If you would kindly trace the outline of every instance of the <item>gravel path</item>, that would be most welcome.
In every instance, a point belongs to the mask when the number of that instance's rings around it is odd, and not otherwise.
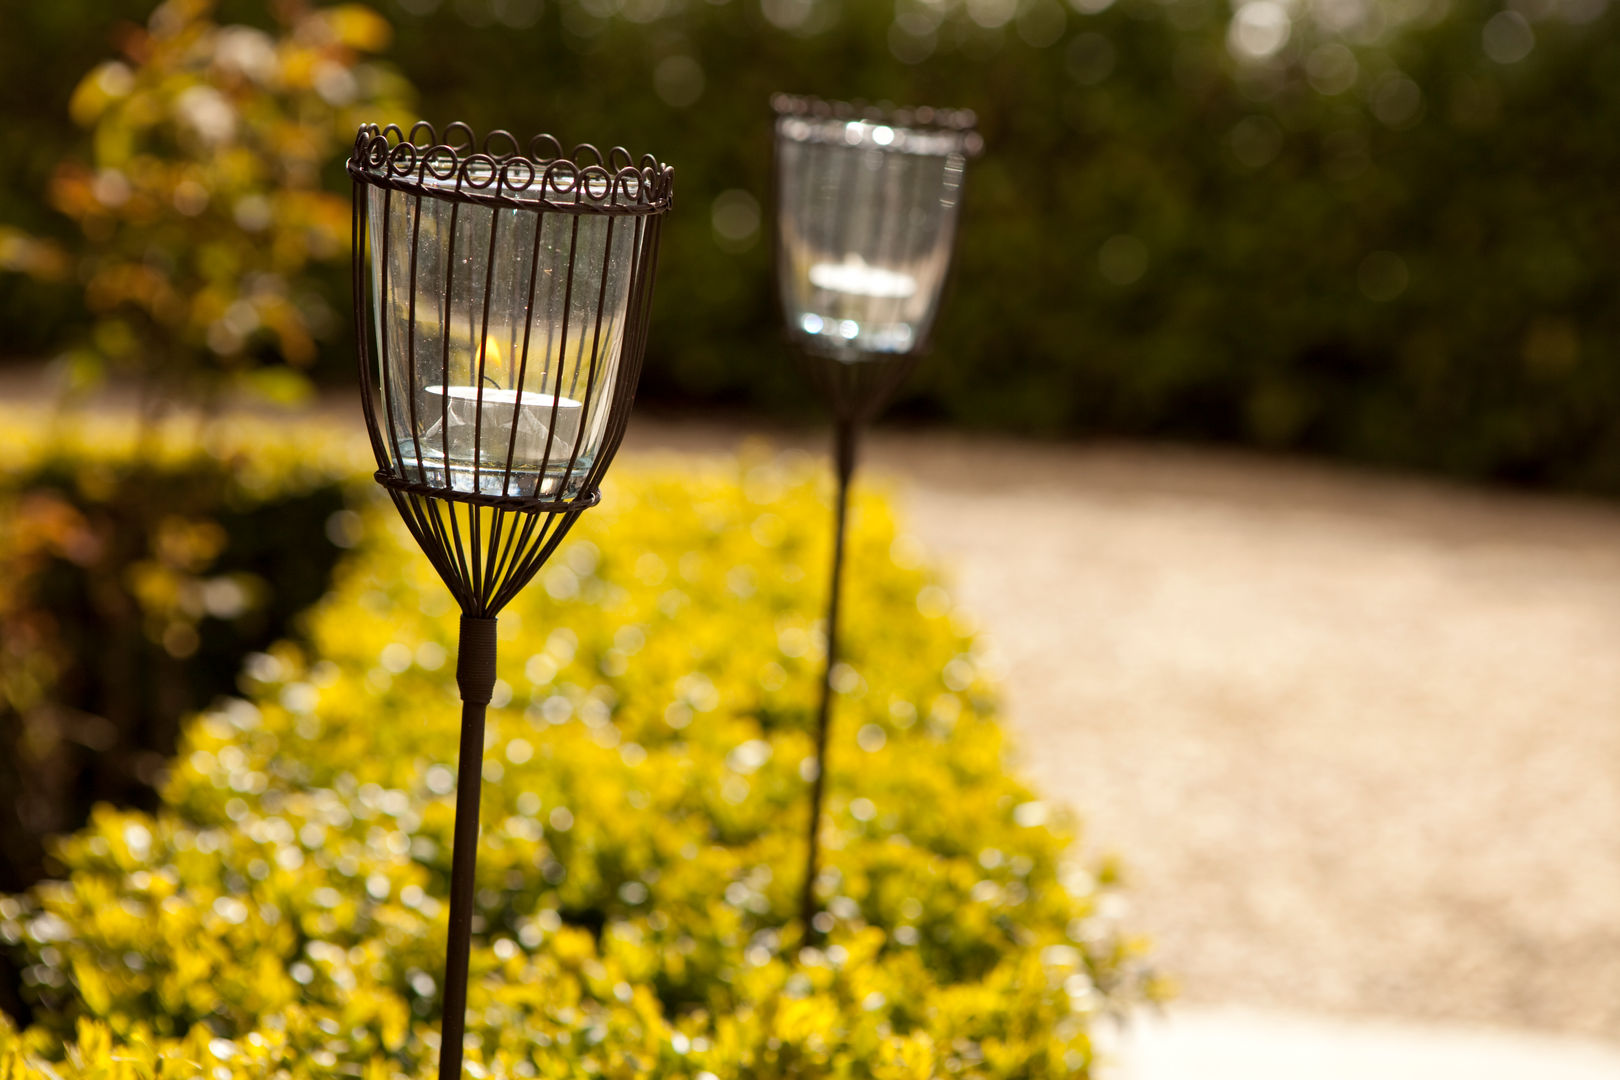
[[[978,618],[1000,659],[1010,719],[1035,783],[1083,813],[1093,847],[1121,852],[1131,876],[1135,924],[1151,935],[1185,1002],[1565,1031],[1620,1041],[1620,507],[1458,488],[1311,466],[1185,450],[1049,447],[935,434],[878,434],[870,442],[871,475],[891,478],[916,534],[949,567],[960,602]],[[630,451],[730,449],[745,432],[636,419]],[[820,449],[821,435],[799,433],[776,442]]]

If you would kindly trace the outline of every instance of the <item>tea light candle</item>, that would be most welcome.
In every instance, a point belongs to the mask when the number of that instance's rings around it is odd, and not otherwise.
[[[479,465],[502,469],[509,463],[515,468],[538,466],[548,453],[552,466],[566,465],[573,451],[584,403],[575,399],[531,391],[468,385],[433,385],[425,388],[429,395],[446,398],[444,444],[447,457],[472,463],[476,443]]]
[[[808,273],[809,282],[815,287],[844,294],[885,299],[898,299],[910,297],[916,293],[917,281],[913,276],[879,266],[869,265],[857,255],[853,255],[840,262],[823,262],[812,265]]]

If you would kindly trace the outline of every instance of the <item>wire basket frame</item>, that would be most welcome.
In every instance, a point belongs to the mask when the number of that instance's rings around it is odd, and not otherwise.
[[[865,424],[875,417],[927,348],[940,301],[951,269],[966,161],[983,150],[971,110],[888,107],[779,94],[772,98],[775,121],[774,208],[778,296],[783,322],[808,377],[841,420]]]
[[[441,135],[422,121],[406,132],[396,125],[360,127],[347,168],[355,186],[353,287],[363,407],[381,485],[387,489],[411,532],[468,616],[493,617],[539,569],[583,510],[600,501],[599,483],[621,444],[642,362],[662,220],[672,203],[673,170],[651,157],[581,143],[566,154],[554,136],[538,135],[524,143],[500,129],[479,140],[468,125],[453,122]]]

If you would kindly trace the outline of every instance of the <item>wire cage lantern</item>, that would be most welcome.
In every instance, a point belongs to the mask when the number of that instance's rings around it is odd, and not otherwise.
[[[496,617],[543,565],[579,516],[600,500],[599,485],[623,438],[643,356],[662,219],[672,205],[673,170],[653,158],[581,144],[565,154],[557,138],[542,134],[522,143],[504,130],[479,139],[469,126],[453,122],[442,133],[423,121],[406,132],[396,125],[360,127],[347,168],[353,182],[353,285],[362,405],[381,484],[462,611],[456,680],[463,700],[439,1077],[460,1076],[485,715],[495,682]]]
[[[804,358],[806,370],[840,421],[869,422],[889,399],[928,344],[952,259],[966,163],[982,146],[971,110],[886,109],[784,94],[772,99],[776,117],[776,265],[780,301],[789,338]]]
[[[953,258],[967,161],[983,150],[972,111],[930,108],[892,109],[780,94],[771,99],[775,115],[775,227],[778,297],[786,332],[810,380],[828,402],[835,419],[834,463],[837,483],[833,551],[825,626],[827,645],[818,706],[800,917],[807,940],[818,933],[817,881],[826,762],[850,483],[855,469],[860,429],[874,419],[927,348]]]

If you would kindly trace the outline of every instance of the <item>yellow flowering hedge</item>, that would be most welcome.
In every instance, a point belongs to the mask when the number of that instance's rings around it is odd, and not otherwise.
[[[1088,1075],[1093,1019],[1156,993],[1154,980],[1110,913],[1111,868],[1074,862],[1072,824],[1005,771],[1003,734],[973,640],[879,498],[862,496],[854,516],[847,644],[831,758],[827,864],[821,885],[832,924],[821,948],[801,948],[794,926],[828,524],[821,471],[764,456],[708,466],[623,466],[562,549],[501,620],[499,676],[486,745],[468,1052],[472,1076],[1026,1078]],[[0,901],[0,944],[20,967],[32,1026],[0,1030],[0,1076],[424,1076],[435,1061],[458,715],[452,675],[456,621],[448,595],[384,506],[363,514],[363,539],[309,619],[302,644],[283,643],[246,660],[242,694],[191,722],[156,814],[102,809],[57,852],[68,876]]]

